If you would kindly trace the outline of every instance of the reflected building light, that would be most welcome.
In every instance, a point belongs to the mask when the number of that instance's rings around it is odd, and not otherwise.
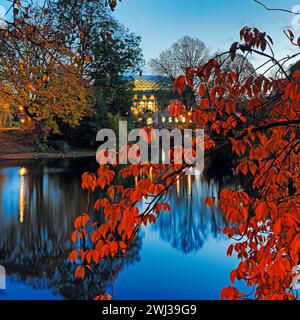
[[[179,176],[178,174],[176,184],[177,192],[177,196],[180,196],[180,181]]]
[[[27,173],[28,172],[26,168],[22,167],[19,171],[20,178],[20,182],[19,201],[19,215],[20,223],[23,224],[24,220],[24,215],[26,203],[25,198],[25,176]]]
[[[25,176],[28,172],[26,168],[24,167],[22,167],[19,171],[19,175],[21,176]]]
[[[150,180],[153,180],[153,168],[151,167],[150,166],[149,175]]]
[[[188,194],[190,198],[192,195],[192,176],[190,175],[188,175]]]

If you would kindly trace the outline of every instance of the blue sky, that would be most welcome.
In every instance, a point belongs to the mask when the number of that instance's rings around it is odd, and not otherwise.
[[[171,44],[184,35],[196,36],[205,42],[212,52],[228,49],[232,42],[239,40],[239,30],[245,25],[257,27],[271,35],[274,41],[274,47],[275,53],[281,57],[292,52],[291,46],[282,31],[288,28],[292,29],[292,20],[294,16],[290,14],[281,12],[268,11],[256,3],[252,0],[122,0],[115,12],[114,16],[131,30],[142,37],[142,47],[146,62],[152,57],[157,57],[161,51],[168,48]],[[300,0],[260,0],[269,7],[278,8],[285,8],[291,10],[294,6],[299,5],[300,12]],[[262,59],[252,58],[252,63],[257,66]],[[294,30],[296,34],[300,35],[300,27],[299,30]],[[300,14],[298,19],[300,25]]]
[[[277,56],[280,57],[290,54],[298,49],[293,49],[284,35],[283,30],[289,28],[293,30],[296,35],[300,35],[300,15],[295,22],[299,25],[299,28],[293,28],[292,19],[297,17],[290,14],[281,12],[268,11],[256,3],[252,0],[122,0],[113,14],[117,19],[134,32],[142,37],[142,48],[146,62],[150,59],[158,56],[160,52],[166,49],[179,38],[185,35],[196,36],[205,42],[212,52],[216,52],[218,49],[225,50],[229,48],[231,43],[239,39],[239,30],[245,25],[257,27],[271,35],[274,41],[274,50]],[[300,0],[260,0],[270,7],[292,9],[298,5],[298,10],[300,13]],[[259,65],[263,60],[254,57],[249,60],[255,65]],[[0,5],[7,6],[9,2],[4,0],[0,0]]]

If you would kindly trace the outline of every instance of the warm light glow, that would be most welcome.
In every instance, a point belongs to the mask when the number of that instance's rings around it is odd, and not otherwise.
[[[150,118],[147,118],[147,125],[149,125],[153,124],[153,120],[152,117],[148,117]]]
[[[153,169],[154,168],[150,167],[149,176],[150,179],[153,180]]]
[[[20,179],[19,204],[19,215],[20,223],[22,224],[24,221],[24,215],[26,202],[25,199],[25,176],[27,173],[28,172],[26,168],[22,167],[19,171]]]
[[[21,124],[24,124],[25,123],[25,119],[23,118],[20,120]]]
[[[167,118],[163,117],[161,119],[162,123],[165,123],[166,119]]]
[[[179,122],[178,118],[175,118],[175,123],[178,123]]]
[[[168,123],[172,123],[172,117],[169,117],[168,121],[170,122]]]
[[[192,176],[190,175],[188,175],[188,194],[191,198],[192,192]]]
[[[180,196],[180,182],[179,175],[177,175],[176,188],[177,186],[177,195]]]
[[[138,109],[134,109],[133,112],[134,115],[137,116],[138,116],[139,112]]]
[[[186,123],[186,118],[184,117],[182,117],[182,123]]]
[[[28,172],[26,168],[24,167],[22,167],[19,171],[19,175],[21,176],[25,176]]]

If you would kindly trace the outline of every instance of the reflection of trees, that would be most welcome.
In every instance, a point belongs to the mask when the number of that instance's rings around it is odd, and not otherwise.
[[[73,230],[73,221],[76,214],[85,210],[86,204],[86,198],[80,187],[81,169],[87,169],[86,163],[82,166],[74,160],[70,166],[68,162],[63,162],[47,164],[39,162],[15,163],[15,166],[6,177],[1,176],[0,183],[0,207],[5,200],[2,196],[6,183],[13,183],[17,185],[20,179],[19,172],[20,167],[26,167],[28,173],[24,177],[25,200],[24,220],[22,224],[19,220],[18,206],[10,212],[0,211],[0,224],[0,263],[6,266],[7,272],[15,279],[29,284],[34,288],[53,288],[65,298],[74,299],[80,299],[91,298],[104,292],[108,282],[114,274],[118,266],[118,261],[104,261],[103,269],[98,267],[93,273],[88,273],[85,281],[75,281],[73,267],[68,261],[68,255],[70,251],[70,236]],[[137,259],[140,245],[138,240],[129,255],[127,262],[130,263]],[[20,197],[16,195],[17,203]],[[4,220],[8,216],[13,218]]]
[[[111,286],[114,278],[119,269],[121,263],[121,259],[111,258],[102,261],[92,272],[87,272],[83,281],[74,279],[74,266],[68,262],[68,261],[58,266],[57,271],[50,280],[50,286],[56,289],[54,290],[65,298],[74,300],[81,299],[87,300],[95,298],[98,295],[106,293],[109,286]],[[138,237],[126,256],[126,261],[125,265],[128,265],[140,260],[139,253],[141,249],[142,243],[141,237]]]
[[[26,167],[27,173],[24,177],[24,219],[22,224],[19,220],[19,191],[16,189],[16,195],[12,195],[16,201],[16,208],[0,210],[0,263],[6,266],[8,273],[17,281],[21,281],[30,285],[34,288],[51,288],[60,295],[68,299],[89,299],[103,293],[111,283],[119,264],[118,260],[114,259],[103,261],[101,266],[96,268],[93,272],[87,272],[84,281],[74,280],[74,267],[68,261],[68,255],[70,251],[70,237],[73,230],[73,222],[75,215],[86,210],[86,198],[80,187],[80,178],[83,170],[90,170],[85,162],[75,161],[60,161],[46,162],[37,161],[32,162],[8,164],[12,169],[7,173],[0,175],[0,208],[4,208],[5,197],[3,197],[7,184],[13,183],[18,187],[20,180],[19,167]],[[199,250],[211,234],[217,238],[219,229],[224,226],[224,218],[216,208],[207,208],[204,203],[206,196],[218,196],[221,188],[232,183],[230,161],[226,161],[226,155],[219,155],[214,158],[210,158],[206,166],[206,170],[202,177],[184,177],[180,184],[175,185],[169,194],[172,210],[170,214],[162,214],[153,228],[159,232],[161,238],[169,243],[175,248],[185,253]],[[128,255],[127,260],[128,265],[138,260],[141,247],[141,238],[138,238]]]
[[[216,207],[210,208],[205,205],[205,198],[208,196],[214,196],[218,198],[221,188],[225,185],[229,186],[232,182],[231,165],[230,159],[226,159],[226,155],[217,155],[217,157],[210,158],[206,164],[206,170],[201,177],[183,177],[181,182],[172,188],[169,195],[172,210],[170,214],[162,214],[153,228],[159,232],[160,236],[163,240],[168,242],[175,248],[185,253],[200,250],[210,235],[217,238],[219,235],[219,231],[225,224],[225,219]]]

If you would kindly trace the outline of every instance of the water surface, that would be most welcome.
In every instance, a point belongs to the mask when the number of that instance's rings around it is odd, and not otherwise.
[[[169,196],[172,209],[170,214],[162,214],[155,225],[143,229],[129,255],[125,266],[112,287],[112,279],[118,265],[116,261],[107,261],[87,276],[83,282],[75,280],[73,276],[74,269],[68,260],[71,245],[70,238],[73,228],[72,223],[75,216],[85,211],[86,198],[80,187],[80,177],[84,171],[96,168],[93,158],[84,160],[20,161],[0,161],[0,265],[5,266],[7,274],[7,290],[0,292],[0,299],[90,299],[104,292],[113,293],[115,299],[219,299],[220,290],[225,286],[230,285],[229,273],[237,264],[235,258],[226,258],[226,250],[230,242],[219,231],[225,224],[223,215],[215,208],[207,208],[204,204],[204,199],[208,196],[218,196],[220,188],[231,183],[230,170],[220,167],[220,162],[201,177],[186,177],[172,189]]]

